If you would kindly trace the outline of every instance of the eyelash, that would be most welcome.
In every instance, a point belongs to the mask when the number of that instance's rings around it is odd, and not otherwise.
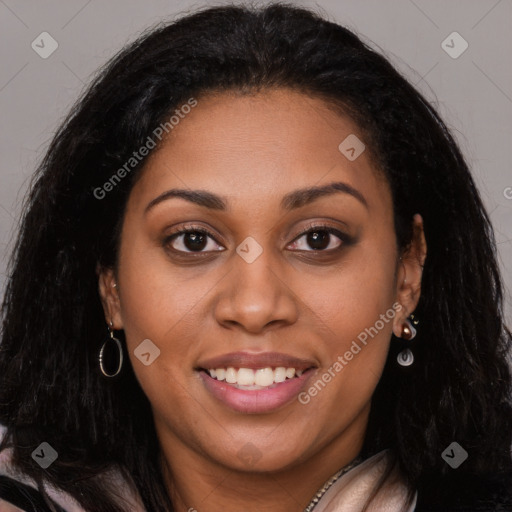
[[[340,250],[345,246],[351,245],[354,241],[352,237],[326,224],[312,224],[303,229],[293,240],[292,243],[298,240],[305,235],[317,231],[322,231],[334,235],[340,239],[341,245],[333,249],[312,249],[307,251],[303,250],[296,250],[296,252],[318,253],[332,253]],[[173,240],[183,234],[196,233],[205,235],[214,240],[216,244],[221,245],[209,231],[203,227],[199,226],[187,225],[176,231],[167,237],[166,238],[163,243],[164,247],[168,247]],[[184,251],[173,249],[172,250],[182,255],[191,255],[193,256],[207,254],[212,251],[208,251],[204,252],[200,251]],[[215,252],[223,252],[221,251],[213,251]]]

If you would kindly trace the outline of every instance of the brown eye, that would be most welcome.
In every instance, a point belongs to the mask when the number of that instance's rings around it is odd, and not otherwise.
[[[325,251],[325,252],[339,248],[343,245],[350,242],[350,237],[347,235],[329,226],[318,226],[308,229],[296,238],[291,247],[296,250],[307,251]]]
[[[188,250],[193,251],[200,251],[204,249],[207,245],[208,240],[207,239],[207,235],[197,232],[192,232],[183,234],[183,244]]]
[[[195,228],[193,229],[184,229],[176,232],[165,240],[165,246],[168,247],[177,252],[192,253],[198,253],[224,250],[224,248],[218,244],[210,233],[206,230],[202,228]]]
[[[329,246],[331,234],[326,231],[314,231],[306,234],[306,242],[311,248],[319,250],[325,249]]]

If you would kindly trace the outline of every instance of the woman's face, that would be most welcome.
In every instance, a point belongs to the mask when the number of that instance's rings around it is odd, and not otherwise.
[[[390,187],[376,171],[362,145],[365,139],[355,123],[332,112],[323,102],[289,90],[274,90],[247,96],[224,94],[198,98],[198,105],[176,125],[158,151],[154,151],[130,195],[123,224],[117,273],[104,271],[99,282],[108,320],[112,319],[116,329],[124,329],[130,361],[153,410],[159,439],[175,470],[185,458],[214,462],[233,469],[280,470],[320,456],[325,449],[357,455],[363,441],[372,394],[382,373],[393,328],[399,335],[401,322],[416,307],[418,276],[413,260],[400,263],[396,243]],[[216,370],[218,379],[207,374],[210,369]]]

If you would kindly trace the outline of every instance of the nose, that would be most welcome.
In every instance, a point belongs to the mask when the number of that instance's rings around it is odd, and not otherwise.
[[[216,320],[222,325],[229,328],[237,327],[251,333],[259,333],[272,328],[290,325],[296,322],[298,317],[298,302],[290,283],[286,281],[286,274],[283,270],[283,264],[276,261],[268,251],[264,251],[255,261],[249,263],[234,252],[231,270],[219,289],[215,309]]]

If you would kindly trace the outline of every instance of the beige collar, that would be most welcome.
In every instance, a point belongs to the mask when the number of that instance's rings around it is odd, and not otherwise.
[[[389,450],[384,450],[369,458],[340,477],[326,492],[312,512],[361,512],[374,487],[383,473],[390,454]],[[408,489],[395,469],[368,508],[368,512],[395,512],[401,510],[405,503]],[[413,512],[417,498],[417,493],[415,493],[413,501],[407,512]]]

